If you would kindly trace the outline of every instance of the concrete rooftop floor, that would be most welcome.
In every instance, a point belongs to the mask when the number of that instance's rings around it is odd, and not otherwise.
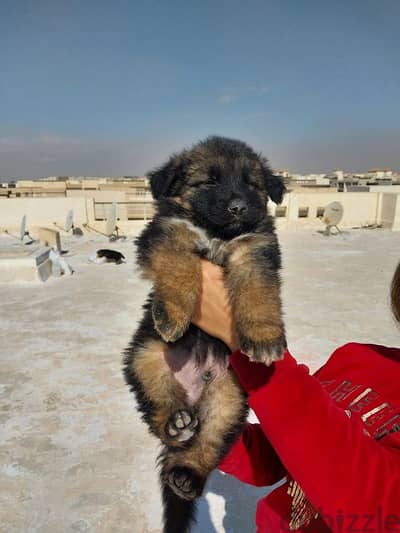
[[[113,532],[160,533],[160,507],[158,483],[153,464],[157,454],[157,440],[148,434],[136,411],[133,399],[124,383],[121,371],[121,354],[135,328],[148,287],[135,272],[132,240],[110,244],[100,236],[68,237],[63,246],[70,249],[68,260],[75,270],[74,276],[50,280],[43,284],[0,284],[0,531],[41,533],[80,532],[109,533]],[[399,345],[400,333],[390,316],[388,288],[395,266],[400,259],[400,234],[381,230],[354,230],[328,239],[313,231],[279,232],[283,254],[284,301],[289,347],[298,360],[307,363],[313,371],[325,361],[336,346],[351,341]],[[266,491],[244,485],[216,471],[200,504],[196,533],[252,532],[256,502]],[[99,247],[113,247],[127,256],[127,263],[121,266],[88,264],[87,258]],[[0,237],[0,250],[16,249],[20,245],[9,237]]]

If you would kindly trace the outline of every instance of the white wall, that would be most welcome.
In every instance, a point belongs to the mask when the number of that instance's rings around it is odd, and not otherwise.
[[[370,192],[381,192],[391,194],[396,194],[400,193],[400,185],[371,185],[370,188]]]
[[[75,198],[80,197],[91,198],[99,202],[122,202],[126,201],[126,195],[125,191],[117,190],[102,191],[98,190],[82,190],[70,189],[66,191],[67,197],[73,197]]]
[[[348,228],[369,224],[374,224],[380,222],[378,218],[379,211],[380,193],[360,192],[348,193],[326,192],[291,192],[284,199],[283,205],[287,205],[287,213],[285,218],[277,218],[276,223],[278,228],[285,228],[289,229],[304,228],[323,229],[324,225],[317,217],[317,208],[325,208],[330,202],[337,201],[343,205],[344,211],[344,215],[339,227]],[[304,218],[299,218],[299,208],[308,206],[308,217]],[[271,208],[271,213],[275,214],[275,208]]]
[[[396,205],[394,217],[393,224],[391,229],[394,231],[400,231],[400,195],[398,195]]]
[[[344,216],[340,224],[340,228],[348,228],[371,224],[382,224],[386,227],[395,230],[400,230],[400,193],[372,193],[300,192],[296,191],[286,195],[282,205],[287,207],[286,217],[276,219],[277,228],[298,229],[296,228],[324,229],[324,225],[317,217],[317,207],[324,208],[333,201],[339,201],[344,207]],[[75,197],[59,198],[40,197],[36,198],[9,198],[0,199],[0,232],[6,229],[14,231],[19,228],[23,214],[27,215],[28,228],[44,226],[53,226],[54,222],[63,225],[68,211],[73,208],[75,226],[81,226],[87,224],[101,231],[105,223],[95,220],[94,202],[92,198]],[[118,209],[119,224],[128,233],[130,225],[134,226],[134,221],[127,220],[128,209],[133,207],[120,205]],[[119,201],[126,201],[123,196],[117,198],[114,191],[102,191],[98,198],[105,202]],[[308,218],[298,218],[299,207],[308,207]],[[271,214],[275,214],[275,205],[271,202],[270,207]],[[152,210],[150,204],[147,212],[150,217]]]
[[[85,198],[62,198],[34,197],[32,198],[13,198],[0,200],[0,231],[7,229],[15,230],[20,227],[22,217],[26,214],[28,228],[44,226],[53,226],[54,221],[63,226],[69,209],[72,209],[74,213],[74,219],[75,225],[81,225],[88,222],[86,203]]]
[[[378,216],[380,223],[382,223],[384,227],[388,228],[392,228],[394,224],[396,216],[396,208],[398,201],[399,195],[391,193],[382,193],[380,196],[379,208],[379,212]]]

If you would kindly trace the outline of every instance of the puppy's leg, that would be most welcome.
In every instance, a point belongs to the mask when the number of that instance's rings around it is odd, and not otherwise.
[[[255,234],[242,237],[231,241],[228,246],[225,266],[225,279],[229,290],[240,348],[245,353],[253,360],[269,364],[281,358],[286,347],[285,331],[282,316],[282,309],[280,291],[280,280],[278,270],[280,266],[280,259],[278,243],[274,235],[259,235]]]
[[[166,445],[173,448],[180,448],[186,446],[198,430],[198,418],[194,409],[188,406],[186,392],[174,376],[165,359],[165,351],[168,347],[163,341],[150,340],[137,350],[125,370],[127,380],[136,394],[137,400],[144,419],[148,424],[152,432]]]
[[[167,485],[180,499],[191,500],[201,495],[207,478],[211,471],[215,469],[221,459],[237,436],[246,418],[247,410],[244,394],[233,373],[228,371],[225,376],[212,382],[206,387],[198,404],[198,414],[200,421],[200,430],[195,436],[190,446],[185,449],[166,449],[160,458],[162,483]]]
[[[142,266],[145,276],[152,280],[154,285],[154,295],[152,312],[155,327],[163,339],[167,342],[173,342],[182,336],[187,329],[195,312],[201,289],[201,270],[200,259],[195,252],[199,245],[199,234],[186,224],[160,218],[147,228],[138,241],[138,262]]]
[[[192,500],[191,501],[180,498],[167,484],[162,483],[163,516],[163,522],[164,524],[163,533],[190,533],[192,525],[195,519],[196,502]]]

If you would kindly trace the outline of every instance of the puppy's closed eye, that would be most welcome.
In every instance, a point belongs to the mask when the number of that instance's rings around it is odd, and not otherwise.
[[[246,182],[248,187],[251,189],[258,190],[262,191],[262,188],[258,182],[256,181],[251,180],[247,180]]]
[[[191,188],[210,187],[218,185],[219,181],[218,178],[214,177],[208,177],[205,179],[196,181],[191,184]]]
[[[198,188],[209,185],[209,180],[201,180],[203,181],[198,181],[194,182],[191,184],[191,188]]]

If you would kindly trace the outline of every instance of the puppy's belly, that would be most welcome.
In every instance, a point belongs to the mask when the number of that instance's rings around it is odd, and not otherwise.
[[[200,364],[196,359],[195,355],[191,354],[189,350],[185,350],[179,347],[171,347],[164,352],[165,361],[171,370],[175,378],[185,390],[189,404],[194,405],[199,399],[205,387],[214,381],[222,379],[227,373],[229,364],[228,357],[222,358],[221,356],[217,357],[209,350],[205,359]]]

